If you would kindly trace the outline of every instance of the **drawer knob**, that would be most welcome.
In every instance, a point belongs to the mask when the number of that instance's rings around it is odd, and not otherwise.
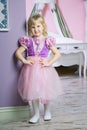
[[[57,47],[57,49],[61,49],[61,47]]]
[[[77,47],[74,47],[74,49],[78,49],[80,47],[75,46]]]

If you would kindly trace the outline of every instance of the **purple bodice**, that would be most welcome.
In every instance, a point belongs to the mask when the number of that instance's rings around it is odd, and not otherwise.
[[[50,47],[54,45],[55,44],[55,40],[53,38],[49,38],[37,39],[25,37],[23,37],[19,39],[20,44],[25,48],[27,49],[27,56],[37,56],[35,55],[43,57],[47,57],[50,50]]]
[[[34,45],[32,39],[30,39],[29,47],[28,47],[28,56],[34,56],[37,55],[42,57],[47,57],[48,56],[49,48],[47,47],[46,43],[43,44],[43,47],[40,49],[40,51],[38,51],[39,47],[37,48],[37,50],[34,50]],[[38,46],[38,45],[37,46]]]

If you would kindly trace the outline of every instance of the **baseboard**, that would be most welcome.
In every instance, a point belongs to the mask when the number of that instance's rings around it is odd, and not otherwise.
[[[29,106],[17,106],[15,107],[1,107],[0,110],[0,121],[6,120],[10,121],[8,120],[18,120],[22,119],[29,118]]]

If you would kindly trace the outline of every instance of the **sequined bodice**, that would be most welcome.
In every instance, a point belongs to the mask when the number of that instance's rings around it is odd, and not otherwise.
[[[32,37],[29,42],[30,42],[28,48],[27,53],[28,51],[28,56],[33,56],[37,55],[43,57],[47,57],[48,55],[49,50],[44,40],[43,39],[43,43],[37,43],[34,41],[33,41]]]

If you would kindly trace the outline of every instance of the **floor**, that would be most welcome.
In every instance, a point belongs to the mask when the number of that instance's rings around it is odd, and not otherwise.
[[[63,68],[61,68],[59,73],[62,72],[65,74],[60,76],[62,83],[64,83],[63,87],[65,94],[61,96],[60,97],[57,101],[52,102],[51,104],[52,120],[50,121],[43,121],[43,111],[40,107],[41,111],[40,109],[41,114],[41,118],[38,123],[34,124],[29,124],[27,119],[23,119],[19,121],[11,122],[4,122],[0,123],[0,130],[87,130],[87,77],[85,80],[83,77],[79,78],[77,73],[73,72],[77,70],[70,68],[70,70],[66,68],[67,73],[65,72],[64,72]],[[68,73],[69,72],[71,73]]]

